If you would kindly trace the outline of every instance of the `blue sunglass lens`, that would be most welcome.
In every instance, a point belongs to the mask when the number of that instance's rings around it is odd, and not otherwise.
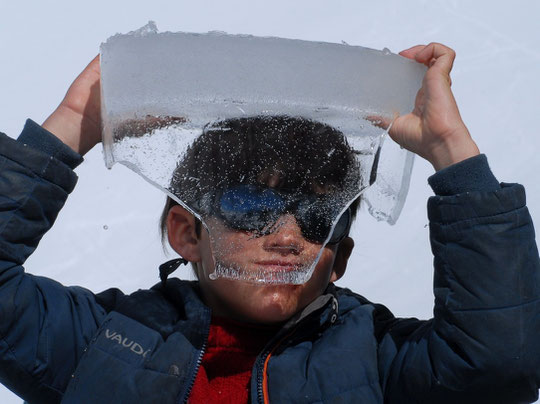
[[[255,231],[261,231],[266,227],[276,222],[280,216],[290,208],[292,198],[284,196],[277,191],[269,188],[263,188],[252,185],[242,185],[228,190],[223,193],[219,202],[219,212],[221,216],[230,227],[238,230]],[[319,198],[313,196],[294,201],[295,216],[304,236],[308,239],[317,242],[324,242],[330,230],[334,213],[328,209],[328,204],[321,203]],[[330,244],[339,242],[348,231],[350,223],[350,210],[347,210],[341,217],[336,226],[333,234],[329,242]]]
[[[285,201],[278,195],[269,189],[259,189],[253,186],[247,186],[234,188],[223,193],[220,201],[221,209],[226,211],[233,212],[247,213],[263,211],[270,211],[283,210],[285,207]]]
[[[225,191],[220,199],[220,213],[225,220],[231,227],[241,230],[261,230],[273,221],[277,220],[278,216],[286,209],[286,204],[282,197],[275,192],[269,189],[262,189],[255,186],[241,186]]]

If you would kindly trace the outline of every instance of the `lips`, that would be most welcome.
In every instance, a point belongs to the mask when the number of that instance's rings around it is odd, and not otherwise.
[[[295,271],[301,269],[303,265],[301,263],[289,261],[281,260],[266,260],[260,261],[255,262],[255,265],[262,267],[267,271],[278,272],[288,272]]]

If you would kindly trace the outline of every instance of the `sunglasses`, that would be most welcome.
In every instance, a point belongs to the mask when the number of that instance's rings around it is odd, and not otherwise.
[[[253,185],[240,185],[224,191],[216,197],[214,205],[214,215],[221,219],[228,227],[237,230],[253,232],[260,236],[272,233],[279,226],[278,221],[283,214],[293,214],[305,239],[318,243],[323,243],[329,235],[333,221],[339,212],[330,197],[311,195],[299,195]],[[348,235],[352,220],[350,207],[340,217],[327,244],[337,244]]]

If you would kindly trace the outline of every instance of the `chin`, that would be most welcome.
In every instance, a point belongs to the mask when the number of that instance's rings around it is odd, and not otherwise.
[[[301,289],[299,285],[281,285],[277,286],[265,286],[261,292],[264,296],[259,296],[255,301],[259,302],[256,307],[251,308],[251,317],[255,319],[259,322],[270,323],[278,323],[286,321],[296,313],[299,309],[297,292]]]

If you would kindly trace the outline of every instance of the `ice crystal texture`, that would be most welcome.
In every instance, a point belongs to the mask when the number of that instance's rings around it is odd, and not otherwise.
[[[259,283],[303,283],[309,279],[341,215],[359,195],[367,203],[370,213],[378,219],[393,223],[397,220],[406,196],[413,162],[413,156],[385,137],[384,127],[396,116],[410,112],[425,69],[421,66],[386,50],[380,51],[349,45],[209,32],[205,34],[157,32],[154,23],[134,32],[111,37],[101,47],[103,139],[106,164],[109,168],[118,161],[134,170],[201,219],[210,236],[216,271],[208,275]],[[316,249],[298,245],[295,249],[310,252],[289,261],[282,259],[248,260],[249,252],[263,247],[265,236],[281,237],[289,226],[296,226],[305,238],[304,243],[317,244]],[[247,237],[240,243],[226,234],[232,231]],[[277,224],[285,216],[295,217],[295,224]],[[263,187],[276,191],[269,202]],[[224,208],[223,203],[235,200],[238,206]],[[307,126],[313,135],[301,133]],[[317,207],[308,209],[305,200]]]

